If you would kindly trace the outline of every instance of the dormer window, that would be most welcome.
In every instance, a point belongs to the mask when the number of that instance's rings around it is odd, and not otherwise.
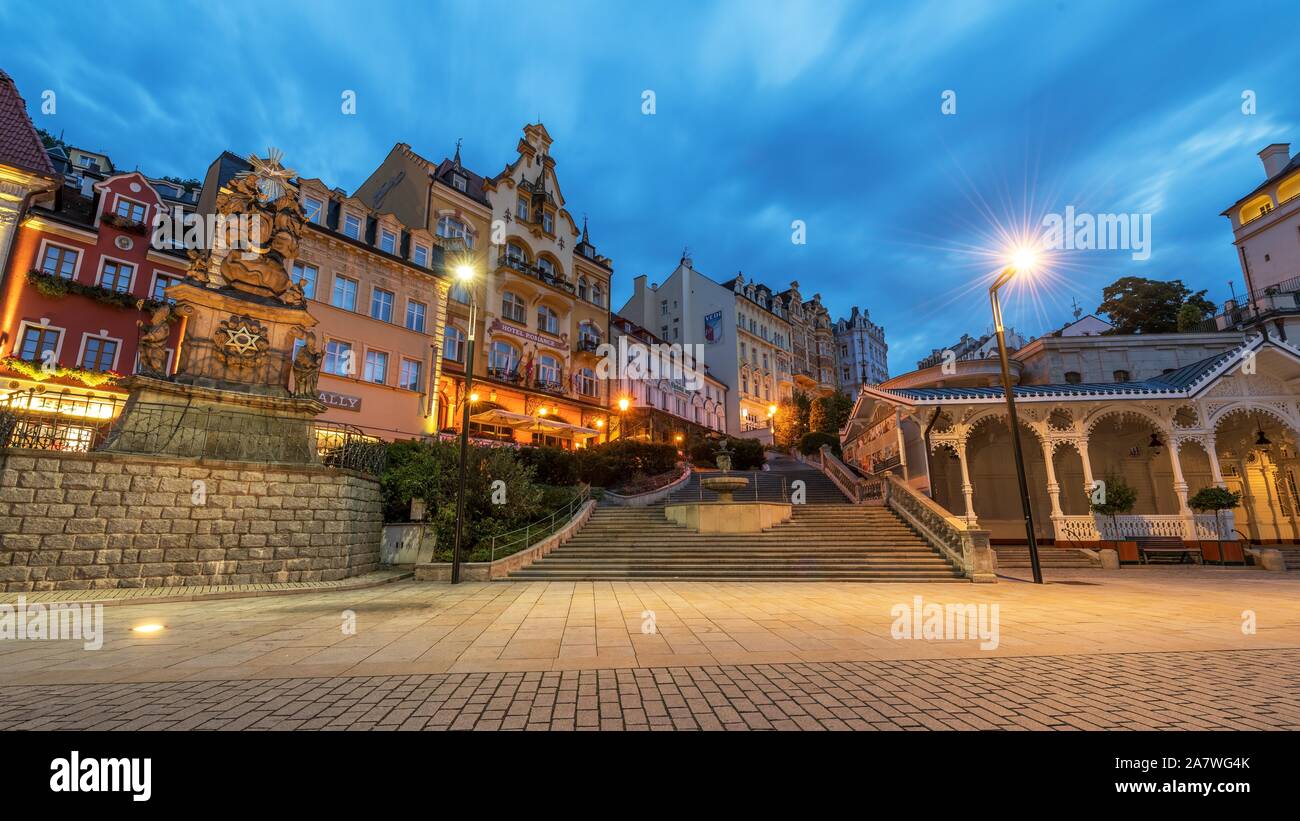
[[[426,246],[419,244],[415,244],[412,257],[415,264],[421,267],[427,267],[429,258],[429,250]]]
[[[1125,383],[1130,381],[1130,372],[1126,370],[1117,370],[1113,372],[1113,378],[1116,383]]]
[[[321,224],[323,220],[324,205],[322,201],[318,199],[310,197],[305,197],[303,201],[303,209],[306,220],[310,222]]]
[[[1081,383],[1081,373],[1074,371],[1065,372],[1065,379],[1068,384],[1077,384]]]
[[[452,177],[452,185],[457,191],[466,192],[467,183],[466,178],[458,174],[454,174]]]
[[[384,252],[390,254],[396,254],[397,248],[397,236],[392,232],[385,229],[381,229],[380,236],[380,249]]]
[[[344,219],[343,233],[347,236],[355,240],[360,240],[361,236],[361,219],[353,215],[347,214]]]

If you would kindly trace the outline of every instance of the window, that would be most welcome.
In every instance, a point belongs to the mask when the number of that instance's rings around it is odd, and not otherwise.
[[[337,274],[334,281],[331,304],[336,307],[351,311],[355,311],[358,288],[357,281]]]
[[[1070,371],[1065,373],[1065,379],[1068,384],[1079,384],[1081,381],[1081,376],[1080,372]]]
[[[521,220],[528,221],[529,215],[529,205],[527,199],[521,196],[517,198],[516,207],[516,217]]]
[[[522,264],[526,264],[528,259],[527,251],[517,243],[512,242],[507,244],[507,261]]]
[[[518,357],[517,352],[510,344],[503,341],[496,341],[489,347],[489,372],[495,376],[505,376],[513,373],[518,363]]]
[[[413,262],[420,267],[428,267],[429,251],[427,247],[423,245],[418,244],[414,246],[413,257]]]
[[[84,369],[94,371],[112,371],[118,348],[118,341],[101,337],[87,335],[80,365]]]
[[[558,316],[554,310],[546,306],[540,306],[537,313],[537,329],[552,335],[558,335]]]
[[[422,363],[411,359],[403,358],[400,363],[398,387],[408,390],[417,391],[421,389],[421,377]]]
[[[588,368],[583,368],[578,371],[578,390],[580,394],[591,397],[597,396],[597,385],[595,375],[592,369]]]
[[[453,175],[452,180],[452,184],[455,189],[462,192],[466,192],[466,178],[460,175]]]
[[[580,277],[577,286],[577,294],[579,299],[585,300],[587,299],[588,287],[585,277]]]
[[[360,240],[362,224],[360,218],[350,214],[345,216],[343,233],[347,236],[355,240]]]
[[[544,211],[542,217],[542,225],[544,232],[550,234],[554,233],[554,219],[552,214],[548,211]]]
[[[413,300],[408,300],[406,315],[406,327],[411,330],[423,333],[425,328],[426,305],[421,302]]]
[[[125,293],[129,291],[135,266],[110,260],[104,260],[99,282],[100,287],[117,292]]]
[[[384,384],[386,380],[386,373],[389,355],[385,352],[371,350],[366,352],[364,372],[364,379],[369,382],[380,384]]]
[[[355,369],[353,352],[351,343],[337,341],[329,341],[326,346],[325,357],[322,369],[327,373],[342,376],[352,376]]]
[[[30,362],[49,362],[54,363],[62,330],[39,325],[26,325],[23,330],[17,352],[17,358]]]
[[[558,388],[560,384],[560,363],[556,358],[548,354],[544,354],[539,357],[537,369],[537,377],[540,384],[547,387]]]
[[[390,231],[381,228],[380,237],[380,250],[386,253],[395,255],[397,251],[397,236]]]
[[[662,300],[660,305],[661,311],[661,316],[667,316],[669,312],[668,304],[667,300]]]
[[[1126,370],[1117,370],[1113,372],[1113,378],[1115,382],[1119,382],[1121,383],[1130,381],[1130,373]]]
[[[589,322],[582,322],[579,327],[579,336],[580,344],[584,350],[590,350],[594,351],[600,344],[600,333],[596,326]]]
[[[465,223],[453,217],[445,216],[439,219],[437,226],[437,235],[447,239],[461,239],[467,248],[472,246],[472,239]]]
[[[445,327],[444,338],[443,358],[457,362],[463,362],[465,354],[466,333],[455,326],[449,325]]]
[[[115,210],[115,214],[120,217],[131,220],[138,223],[144,222],[147,209],[145,205],[141,203],[121,197],[119,197]]]
[[[371,317],[386,322],[391,322],[392,318],[394,299],[394,293],[380,288],[373,288],[370,312]]]
[[[598,283],[593,283],[591,287],[591,297],[590,301],[597,306],[603,306],[604,304],[603,300],[604,298],[602,289]]]
[[[51,244],[46,247],[44,257],[41,264],[41,270],[45,273],[62,277],[66,279],[71,279],[75,278],[76,265],[80,253],[75,250]]]
[[[524,300],[515,294],[507,291],[502,295],[502,313],[504,318],[522,324],[526,323],[526,310]]]
[[[166,288],[182,281],[181,277],[157,273],[154,278],[153,285],[149,298],[159,302],[168,301],[165,294]]]
[[[450,287],[449,294],[451,299],[462,304],[468,304],[470,300],[470,295],[467,286],[460,282],[456,282]]]
[[[301,286],[305,298],[315,298],[315,294],[318,272],[317,267],[295,261],[291,275],[292,282]]]
[[[553,262],[549,259],[539,257],[537,261],[537,267],[542,273],[545,276],[553,278],[555,277],[555,267]]]
[[[323,219],[324,204],[321,200],[310,197],[305,197],[303,201],[303,209],[305,217],[308,221],[315,223],[321,224]]]

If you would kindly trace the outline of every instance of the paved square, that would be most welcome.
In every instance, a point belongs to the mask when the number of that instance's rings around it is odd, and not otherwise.
[[[106,606],[104,648],[92,652],[71,641],[0,641],[0,727],[133,728],[725,728],[1300,728],[1300,575],[1214,568],[1058,572],[1042,588],[1011,579],[997,585],[804,583],[610,582],[396,583],[373,588],[264,598]],[[893,607],[918,597],[927,603],[999,605],[998,647],[985,651],[977,640],[896,640],[890,634]],[[132,625],[160,621],[167,629],[151,636],[131,633]],[[343,629],[354,615],[355,634]]]

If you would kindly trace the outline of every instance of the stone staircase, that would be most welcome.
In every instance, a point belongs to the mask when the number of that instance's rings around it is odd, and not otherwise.
[[[671,580],[833,580],[890,582],[913,581],[966,581],[958,571],[892,511],[884,507],[851,505],[821,472],[804,469],[749,473],[751,487],[737,494],[735,499],[787,500],[793,480],[806,482],[807,503],[795,505],[792,520],[757,534],[703,534],[673,524],[666,520],[662,505],[634,508],[600,505],[575,537],[543,558],[510,574],[511,579],[556,581],[652,579]],[[697,474],[671,495],[669,502],[717,498],[700,487]]]
[[[1039,545],[1038,549],[1041,568],[1073,569],[1087,569],[1100,567],[1099,563],[1094,563],[1091,558],[1080,550]],[[999,569],[1027,569],[1031,567],[1028,545],[995,545],[994,549],[997,555]]]
[[[1300,547],[1277,545],[1277,547],[1284,557],[1285,562],[1285,566],[1288,571],[1295,571],[1300,570]]]

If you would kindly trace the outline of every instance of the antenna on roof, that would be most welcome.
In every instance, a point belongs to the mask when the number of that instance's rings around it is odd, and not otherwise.
[[[1073,314],[1075,320],[1078,321],[1081,317],[1082,313],[1082,309],[1078,304],[1076,299],[1072,297],[1072,303],[1074,307]]]

